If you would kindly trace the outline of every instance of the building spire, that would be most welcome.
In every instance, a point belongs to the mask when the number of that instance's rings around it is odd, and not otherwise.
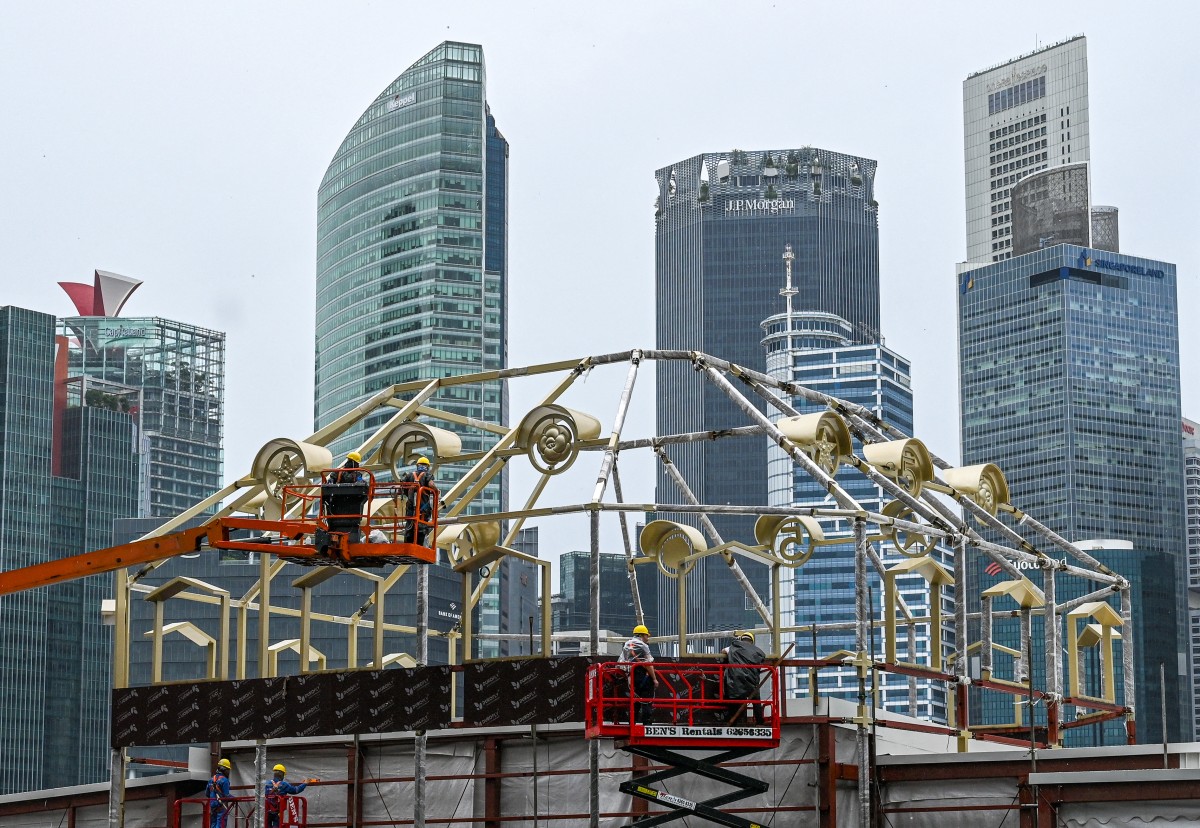
[[[792,297],[798,293],[798,289],[792,286],[792,266],[795,256],[792,249],[792,245],[789,243],[785,245],[785,250],[782,257],[785,263],[786,279],[785,287],[780,290],[779,294],[785,297],[786,303],[786,312],[790,320],[792,312]]]
[[[786,344],[789,351],[792,347],[791,333],[793,328],[792,317],[793,310],[792,297],[798,293],[798,289],[793,286],[792,279],[792,267],[795,256],[791,244],[787,243],[782,257],[785,265],[786,282],[784,288],[780,289],[779,294],[785,298],[786,308],[785,323],[787,334]]]

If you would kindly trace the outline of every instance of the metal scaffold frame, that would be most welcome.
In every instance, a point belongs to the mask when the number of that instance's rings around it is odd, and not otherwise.
[[[372,631],[371,666],[424,664],[428,655],[428,577],[419,577],[417,626],[386,624],[383,603],[412,566],[369,573],[346,559],[308,572],[290,584],[303,594],[299,610],[272,603],[272,589],[285,561],[263,553],[258,584],[238,599],[213,585],[181,578],[151,590],[141,580],[170,557],[201,550],[213,526],[226,519],[289,520],[285,492],[316,488],[335,461],[328,445],[372,414],[393,411],[357,448],[369,473],[395,478],[420,455],[463,472],[442,496],[435,545],[463,577],[462,628],[449,634],[452,662],[474,661],[474,610],[502,558],[519,558],[541,566],[541,656],[551,655],[549,564],[510,548],[526,521],[573,514],[589,516],[591,648],[599,652],[601,515],[618,516],[635,612],[643,618],[635,568],[650,564],[675,585],[679,607],[686,607],[689,574],[703,557],[720,556],[758,614],[775,660],[784,655],[786,637],[838,629],[845,624],[798,624],[781,613],[780,588],[825,546],[853,543],[855,567],[855,650],[782,663],[809,670],[813,695],[821,668],[852,666],[862,689],[878,671],[944,682],[954,710],[947,727],[930,724],[928,730],[956,734],[961,751],[972,738],[1053,746],[1061,744],[1065,704],[1087,712],[1091,720],[1124,716],[1129,742],[1134,741],[1134,678],[1129,584],[1123,577],[1013,504],[1002,471],[991,464],[956,469],[868,409],[699,352],[637,350],[393,385],[308,437],[271,439],[252,459],[248,472],[134,544],[0,574],[0,595],[102,572],[115,572],[114,685],[129,684],[130,602],[138,597],[155,602],[155,679],[163,635],[180,634],[193,641],[205,660],[204,675],[228,678],[230,623],[243,634],[257,613],[259,677],[273,675],[280,647],[298,651],[300,670],[358,668],[358,632]],[[830,494],[829,506],[714,505],[701,503],[669,455],[672,445],[765,437]],[[684,363],[746,416],[745,425],[715,431],[628,438],[624,430],[640,367],[646,360]],[[550,390],[511,427],[481,422],[437,407],[433,399],[441,391],[490,383],[529,382],[540,376],[554,380]],[[970,685],[1046,704],[1046,726],[1036,732],[1017,715],[1011,726],[980,728],[969,722],[967,692]],[[653,451],[683,502],[633,503],[624,501],[617,463],[623,453]],[[624,365],[627,372],[606,434],[598,418],[560,404],[575,382],[593,369]],[[1029,656],[992,642],[993,619],[1016,616],[1027,631],[1035,614],[1044,620],[1044,687],[1032,687]],[[483,488],[517,458],[526,458],[538,475],[519,509],[479,513]],[[317,610],[312,587],[344,571],[373,583],[371,600],[349,618]],[[591,498],[584,502],[543,505],[554,479],[587,453],[600,455]],[[857,712],[859,809],[865,825],[871,812],[868,732],[878,721],[863,689]],[[175,598],[220,605],[223,619],[217,634],[165,620],[164,604]],[[313,620],[346,626],[351,653],[347,665],[327,665],[308,643]],[[971,552],[983,553],[1010,577],[979,595],[981,612],[970,614],[966,563]],[[836,478],[846,466],[857,471],[893,500],[879,513],[864,508]],[[934,597],[927,616],[913,615],[896,588],[896,578],[923,577]],[[713,514],[755,515],[754,539],[721,539],[709,518]],[[685,657],[696,643],[725,633],[691,632],[681,608],[675,634],[664,640]],[[1106,671],[1101,689],[1083,685],[1081,649],[1096,648]],[[300,616],[303,633],[298,641],[272,642],[272,615]],[[420,643],[416,655],[383,653],[385,631],[416,634]],[[644,528],[638,555],[626,524],[629,513],[679,516],[679,520],[653,520]],[[1085,579],[1096,587],[1082,598],[1058,603],[1056,596],[1065,578]],[[768,567],[769,594],[760,596],[741,566],[744,560]],[[592,825],[598,825],[599,745],[590,748]],[[917,664],[911,641],[919,625],[931,631],[928,663]],[[878,620],[867,589],[870,570],[886,585]],[[464,453],[458,432],[483,433],[486,450]],[[246,636],[239,633],[234,658],[236,677],[247,675]],[[1116,699],[1114,641],[1120,639],[1124,701]],[[1012,678],[997,676],[994,652],[1016,657]],[[929,554],[938,546],[953,551],[953,572]],[[824,410],[801,416],[790,401],[799,398]],[[952,652],[942,657],[942,627],[952,627]],[[879,548],[884,542],[903,560],[887,566]],[[978,679],[969,676],[968,658],[977,653],[982,668]],[[882,631],[882,660],[871,642],[876,620]],[[372,502],[365,517],[388,514],[388,503]],[[968,641],[968,619],[979,621],[979,641]],[[952,618],[942,618],[942,589],[953,606]],[[1061,658],[1064,621],[1068,626],[1069,659]],[[1040,585],[1025,575],[1022,567],[1040,571]],[[835,524],[851,527],[852,535],[828,531]],[[205,519],[199,529],[181,529],[196,517]],[[418,786],[417,825],[425,820]],[[124,760],[114,752],[114,780]],[[1120,611],[1107,602],[1116,593]]]

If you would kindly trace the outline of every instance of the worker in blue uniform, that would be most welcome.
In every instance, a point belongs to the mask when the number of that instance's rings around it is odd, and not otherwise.
[[[218,761],[216,770],[206,787],[209,809],[209,828],[224,828],[229,810],[234,804],[232,800],[229,777],[231,766],[229,759],[223,758]]]
[[[273,778],[264,784],[265,793],[267,822],[268,828],[276,828],[280,825],[283,803],[283,797],[295,795],[304,791],[308,783],[317,780],[307,780],[298,784],[293,784],[286,781],[286,767],[282,764],[276,764],[273,769]]]

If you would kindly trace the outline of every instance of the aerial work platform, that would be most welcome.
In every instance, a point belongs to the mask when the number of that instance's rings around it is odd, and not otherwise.
[[[646,665],[612,662],[592,665],[588,670],[585,709],[587,738],[616,738],[621,749],[668,767],[619,784],[621,792],[671,808],[666,812],[648,814],[629,823],[630,828],[646,828],[692,815],[731,828],[764,828],[762,824],[722,811],[719,807],[768,791],[768,783],[720,766],[761,750],[778,748],[780,742],[779,669],[771,664],[755,665],[715,663],[686,664],[655,662],[652,666],[659,681],[653,695],[637,696],[634,671],[647,670]],[[666,780],[690,773],[734,789],[703,800],[692,800],[672,794],[658,786]],[[749,698],[729,695],[727,674],[734,670],[757,672],[758,692]],[[709,752],[704,756],[687,755],[680,750]]]
[[[279,503],[279,517],[215,516],[200,526],[3,573],[0,577],[0,595],[198,552],[205,548],[256,552],[307,566],[372,567],[397,564],[431,564],[437,562],[438,490],[412,482],[378,482],[367,469],[334,469],[321,472],[321,483],[283,486]],[[432,506],[431,514],[422,518],[420,504],[425,497]],[[371,543],[372,534],[380,541]]]

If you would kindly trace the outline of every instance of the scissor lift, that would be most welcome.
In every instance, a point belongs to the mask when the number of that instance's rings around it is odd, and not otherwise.
[[[759,698],[751,701],[726,695],[725,673],[732,669],[746,669],[745,665],[713,664],[653,664],[660,683],[654,698],[635,696],[630,664],[612,662],[592,665],[587,673],[586,708],[586,738],[614,738],[622,750],[644,757],[668,768],[620,783],[621,792],[667,806],[668,812],[649,814],[629,823],[630,828],[645,828],[693,815],[730,828],[766,828],[760,824],[723,811],[719,807],[768,791],[768,783],[720,766],[761,750],[777,748],[780,741],[778,669],[771,665],[756,665],[760,675]],[[657,783],[689,773],[733,787],[732,791],[698,802],[663,791]],[[686,755],[679,750],[711,752],[701,757]]]

